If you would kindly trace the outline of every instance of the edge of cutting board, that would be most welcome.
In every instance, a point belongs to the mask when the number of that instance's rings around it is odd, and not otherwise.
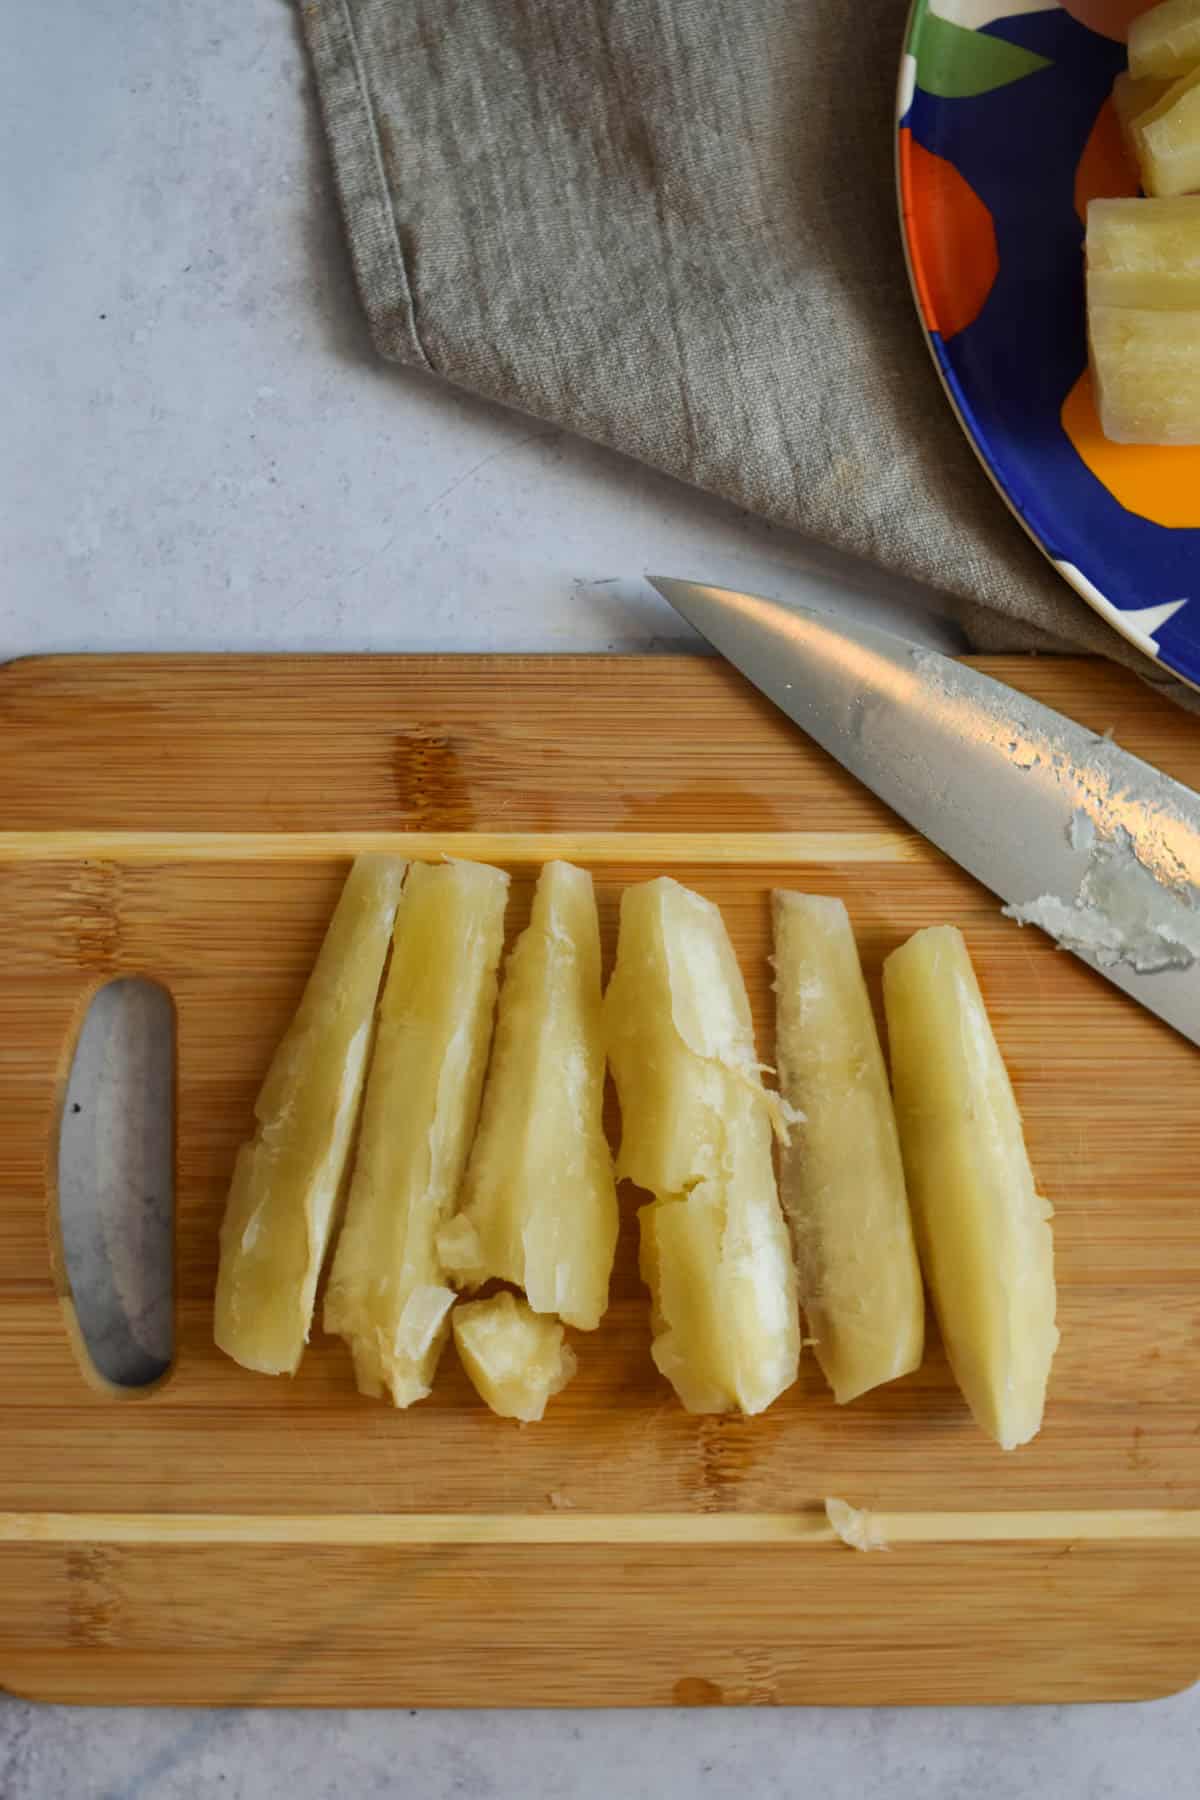
[[[755,1510],[737,1510],[743,1422],[691,1421],[707,1482],[692,1511],[560,1509],[554,1492],[493,1512],[281,1509],[268,1489],[261,1508],[195,1514],[178,1505],[97,1504],[20,1507],[0,1468],[0,1564],[7,1570],[8,1614],[0,1617],[0,1683],[31,1698],[106,1704],[554,1705],[837,1704],[1144,1699],[1179,1691],[1200,1673],[1200,1477],[1158,1479],[1148,1433],[1146,1479],[1166,1502],[1147,1506],[898,1508],[879,1514],[891,1553],[864,1557],[834,1541],[800,1468]],[[523,865],[582,842],[596,860],[636,866],[647,833],[714,877],[734,858],[764,867],[873,861],[914,879],[941,862],[718,660],[692,656],[30,657],[0,667],[0,711],[10,792],[0,798],[0,883],[14,865],[68,864],[91,844],[96,862],[144,878],[239,857],[304,865],[344,856],[377,833],[462,831]],[[1194,720],[1121,669],[1083,659],[973,658],[973,662],[1200,784],[1200,737]],[[41,1333],[54,1295],[32,1263],[0,1272],[0,1365],[11,1379],[0,1425],[37,1432],[38,1416],[20,1395],[20,1344],[62,1384],[45,1430],[88,1447],[108,1399],[83,1387],[68,1344],[46,1349]],[[308,1387],[270,1403],[252,1377],[227,1376],[233,1425],[281,1432],[294,1444]],[[97,985],[122,968],[120,938],[94,924],[127,904],[99,884],[83,893],[80,937]],[[204,1423],[204,1407],[181,1413],[169,1384],[107,1417],[145,1432]],[[295,764],[294,747],[323,722],[340,748],[336,776]],[[669,744],[704,779],[656,797],[654,753]],[[4,1125],[0,1094],[0,1207],[22,1192]],[[169,817],[138,767],[149,746],[163,753]],[[599,756],[627,775],[633,822],[621,816]],[[638,741],[603,748],[609,714]],[[241,758],[259,756],[259,780],[231,781]],[[497,1464],[523,1450],[489,1433]],[[303,694],[316,669],[329,678],[307,705]],[[252,698],[262,701],[257,726],[241,716]],[[1160,1043],[1149,1020],[1136,1042]],[[454,715],[444,732],[423,721]]]

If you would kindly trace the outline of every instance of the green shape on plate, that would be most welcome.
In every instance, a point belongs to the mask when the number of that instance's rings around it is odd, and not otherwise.
[[[921,19],[911,47],[917,58],[917,85],[928,94],[942,98],[967,98],[1013,83],[1051,64],[1048,59],[990,34],[964,28],[927,11]]]

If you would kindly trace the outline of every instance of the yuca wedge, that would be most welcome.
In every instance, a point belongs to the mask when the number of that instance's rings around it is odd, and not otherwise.
[[[1200,0],[1165,0],[1131,20],[1128,33],[1128,49],[1130,73],[1135,78],[1178,79],[1200,64]]]
[[[740,971],[717,906],[667,877],[624,890],[616,966],[605,1000],[606,1041],[621,1104],[623,1133],[617,1171],[656,1195],[640,1212],[642,1274],[651,1291],[654,1359],[689,1411],[758,1413],[795,1381],[800,1345],[795,1273],[772,1166],[772,1111],[756,1061],[749,1005]]]
[[[455,862],[412,866],[396,920],[392,958],[384,991],[353,1176],[324,1306],[324,1329],[342,1336],[351,1348],[359,1390],[404,1407],[427,1396],[448,1331],[447,1315],[455,1297],[437,1250],[437,1233],[454,1208],[476,1120],[491,1034],[509,878],[503,871],[483,865]]]
[[[1183,446],[1200,442],[1200,307],[1191,312],[1120,308],[1092,304],[1089,313],[1089,336],[1098,412],[1105,437],[1117,443]]]
[[[1089,306],[1191,313],[1200,312],[1200,195],[1149,200],[1141,199],[1094,200],[1088,205],[1086,243],[1087,294]]]
[[[464,1368],[475,1389],[494,1413],[530,1423],[542,1419],[548,1400],[563,1389],[576,1371],[577,1359],[565,1340],[563,1326],[557,1319],[534,1312],[526,1301],[504,1291],[488,1298],[459,1305],[453,1312],[453,1329],[456,1348]]]
[[[585,870],[554,861],[541,872],[529,923],[508,959],[499,1000],[495,1038],[479,1124],[461,1195],[462,1210],[438,1236],[442,1260],[457,1285],[473,1288],[496,1276],[523,1288],[534,1313],[555,1313],[570,1325],[594,1330],[607,1307],[608,1288],[617,1237],[618,1213],[612,1161],[602,1127],[605,1057],[601,1017],[600,936],[592,879]]]
[[[1135,77],[1123,71],[1115,80],[1112,91],[1112,99],[1125,147],[1133,162],[1137,161],[1138,149],[1135,131],[1137,120],[1159,102],[1173,82],[1170,78]]]
[[[214,1327],[216,1345],[245,1367],[269,1374],[295,1372],[309,1334],[317,1283],[332,1232],[361,1099],[379,988],[407,865],[395,859],[364,857],[353,863],[293,1021],[278,1046],[255,1105],[256,1133],[239,1151],[221,1230]]]
[[[976,1421],[1006,1450],[1025,1443],[1040,1429],[1051,1362],[1058,1342],[1050,1205],[1036,1192],[1013,1090],[997,1047],[963,937],[946,925],[919,932],[884,962],[884,989],[898,1124],[920,1256],[951,1366]]]
[[[1184,196],[1200,190],[1200,65],[1166,89],[1166,93],[1132,122],[1131,131],[1143,187],[1147,195],[1159,197]]]
[[[782,1152],[780,1190],[796,1253],[801,1302],[815,1354],[839,1404],[919,1367],[924,1344],[924,1296],[913,1237],[893,1105],[875,1023],[846,907],[836,898],[778,891],[772,895],[779,1086],[784,1098],[802,1115]]]
[[[1089,203],[1087,219],[1087,292],[1090,351],[1097,408],[1105,435],[1115,442],[1183,445],[1200,441],[1200,195],[1169,198],[1098,200]]]

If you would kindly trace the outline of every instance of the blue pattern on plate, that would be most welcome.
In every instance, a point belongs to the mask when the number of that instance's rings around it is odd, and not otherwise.
[[[1164,527],[1126,510],[1082,461],[1060,422],[1062,405],[1087,363],[1082,255],[1083,227],[1075,209],[1076,170],[1098,113],[1125,61],[1124,49],[1057,9],[995,21],[983,30],[1049,58],[1050,66],[971,98],[939,99],[917,88],[903,119],[917,144],[954,165],[991,212],[997,236],[1000,271],[978,317],[946,342],[937,331],[928,333],[935,355],[969,432],[1003,491],[1049,556],[1072,565],[1117,609],[1134,611],[1192,597],[1200,568],[1200,529]],[[1184,606],[1148,639],[1136,623],[1128,633],[1166,666],[1200,685],[1200,606]]]

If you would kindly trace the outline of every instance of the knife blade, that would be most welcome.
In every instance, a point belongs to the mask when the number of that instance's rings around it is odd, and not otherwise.
[[[873,626],[731,590],[663,577],[650,577],[653,586],[687,621],[804,731],[922,835],[999,896],[1018,923],[1036,925],[1194,1043],[1200,1043],[1200,796],[1111,742],[977,670]]]

